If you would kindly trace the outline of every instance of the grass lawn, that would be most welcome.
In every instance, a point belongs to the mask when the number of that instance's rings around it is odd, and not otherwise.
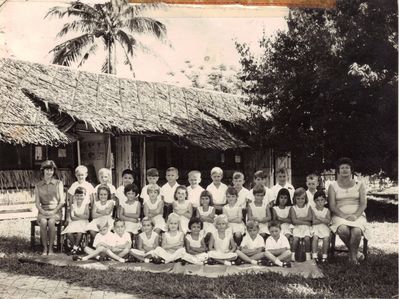
[[[0,269],[7,272],[41,276],[56,279],[60,279],[83,286],[88,286],[133,294],[140,297],[162,298],[166,297],[183,298],[211,298],[220,297],[225,298],[296,297],[360,298],[369,297],[387,298],[398,295],[398,245],[397,204],[370,201],[368,205],[379,212],[370,213],[369,221],[372,237],[369,241],[370,253],[368,261],[359,267],[347,265],[347,254],[339,254],[331,263],[321,266],[325,277],[321,279],[307,279],[297,276],[285,277],[276,273],[250,274],[222,277],[217,279],[177,274],[135,272],[116,270],[112,272],[97,270],[89,270],[72,267],[57,267],[49,265],[25,264],[18,263],[18,257],[35,254],[29,250],[29,231],[28,220],[17,220],[0,222],[0,252],[4,253],[6,257],[0,258]]]

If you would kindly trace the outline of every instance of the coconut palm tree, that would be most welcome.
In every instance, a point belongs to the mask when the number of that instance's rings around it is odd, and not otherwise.
[[[116,74],[116,53],[119,46],[124,54],[124,64],[128,65],[134,76],[132,59],[137,49],[148,50],[137,38],[137,34],[149,34],[162,41],[166,41],[166,27],[163,23],[148,17],[140,16],[145,11],[151,9],[156,9],[160,7],[157,3],[132,5],[126,0],[112,0],[109,2],[94,4],[86,4],[79,1],[74,1],[67,7],[54,7],[49,10],[45,17],[54,16],[60,18],[67,16],[72,17],[72,21],[65,24],[57,36],[62,37],[73,32],[81,34],[58,45],[51,50],[53,54],[53,63],[68,66],[73,63],[77,63],[78,67],[82,66],[90,57],[96,53],[100,44],[102,44],[107,54],[104,62],[102,66],[102,72],[112,74]]]

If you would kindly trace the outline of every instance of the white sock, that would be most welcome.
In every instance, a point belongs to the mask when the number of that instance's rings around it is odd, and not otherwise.
[[[144,263],[150,263],[150,259],[149,258],[145,258],[144,261]]]
[[[119,261],[120,262],[124,263],[125,261],[125,259],[124,258],[120,258]]]
[[[327,259],[327,254],[322,254],[322,258],[324,259]]]
[[[307,261],[311,260],[311,256],[310,252],[307,252],[305,253],[306,257],[306,261]]]
[[[230,266],[233,264],[229,261],[224,261],[224,265]]]
[[[259,263],[255,260],[251,260],[251,264],[256,265]]]
[[[318,254],[317,253],[313,253],[312,256],[313,259],[317,259],[318,258]]]
[[[292,253],[291,259],[294,263],[295,261],[295,253]]]
[[[277,258],[274,262],[275,264],[281,267],[283,266],[283,262],[281,261]]]

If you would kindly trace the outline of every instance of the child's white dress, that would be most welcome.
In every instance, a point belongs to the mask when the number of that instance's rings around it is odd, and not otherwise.
[[[140,220],[141,219],[137,218],[138,222],[137,223],[130,221],[126,221],[125,219],[125,231],[134,234],[138,234],[138,230],[141,229],[141,225]],[[125,213],[136,213],[137,211],[138,205],[140,205],[140,201],[136,200],[132,203],[122,202],[120,202],[121,207],[123,208]]]
[[[107,221],[110,228],[112,228],[113,227],[112,210],[111,210],[110,214],[101,216],[92,220],[87,226],[86,229],[87,231],[91,230],[92,231],[99,231],[97,224],[104,225]],[[113,200],[108,200],[103,206],[99,200],[98,200],[94,202],[94,207],[92,208],[96,207],[98,210],[103,211],[107,209],[113,205]]]
[[[293,231],[293,235],[294,237],[303,238],[307,236],[310,237],[311,235],[311,226],[309,225],[294,225]],[[300,208],[296,205],[295,205],[291,207],[294,209],[297,218],[302,217],[306,217],[308,214],[310,207],[309,205],[305,204],[303,208]]]
[[[195,264],[201,265],[208,259],[208,255],[206,252],[202,252],[194,255],[192,254],[186,253],[182,258],[190,263]],[[198,240],[194,240],[191,235],[192,234],[187,234],[185,238],[189,243],[190,247],[195,248],[201,248],[201,242],[205,235],[202,230],[199,235],[199,239]]]
[[[252,202],[249,204],[253,217],[258,218],[265,218],[266,216],[267,202],[265,201],[263,201],[261,206],[256,206],[254,202]],[[259,221],[259,233],[264,233],[269,234],[268,223],[260,223]]]
[[[155,248],[159,245],[157,244],[155,244],[156,238],[159,235],[152,231],[151,230],[151,234],[149,238],[148,238],[146,233],[144,232],[143,232],[139,234],[139,238],[141,238],[143,245],[145,245],[147,247]],[[144,257],[152,254],[153,253],[153,249],[147,252],[143,251],[145,250],[131,249],[131,252],[134,254]]]
[[[226,229],[224,239],[219,238],[219,234],[217,231],[212,235],[214,240],[214,250],[209,251],[208,254],[209,258],[218,259],[236,259],[238,255],[234,252],[229,252],[230,248],[230,242],[233,237],[233,235],[227,230]]]
[[[187,200],[186,200],[182,203],[181,203],[178,201],[175,202],[174,211],[176,214],[180,215],[180,229],[185,235],[189,229],[188,226],[188,224],[190,219],[182,215],[184,213],[187,211],[190,204],[191,203]]]
[[[229,204],[225,205],[223,210],[228,218],[233,217],[238,217],[240,212],[243,209],[236,203],[232,208]],[[243,222],[239,223],[235,223],[229,222],[229,227],[230,227],[232,232],[235,233],[239,233],[244,234],[245,232],[245,226]]]
[[[161,211],[161,214],[156,215],[151,218],[152,221],[154,226],[154,229],[157,228],[163,231],[166,231],[166,224],[162,214],[163,211]],[[156,203],[152,203],[150,199],[148,198],[144,203],[150,211],[156,210],[161,203],[162,199],[158,196],[155,202]]]
[[[61,234],[74,233],[84,233],[86,232],[86,228],[88,224],[88,220],[86,219],[81,219],[79,220],[71,220],[71,221]],[[72,210],[71,212],[73,216],[79,216],[83,215],[88,204],[87,201],[86,203],[82,203],[80,207],[78,207],[76,203],[72,203]]]
[[[330,236],[330,229],[327,224],[322,223],[318,224],[312,225],[312,229],[311,231],[313,235],[313,236],[317,236],[319,238],[325,238]],[[328,210],[327,208],[323,207],[323,208],[321,211],[316,208],[312,208],[312,210],[316,217],[321,219],[322,218],[326,218],[326,217]]]
[[[215,225],[212,223],[203,221],[203,230],[205,234],[210,233],[212,233],[216,231]],[[203,207],[201,205],[197,210],[200,216],[202,217],[206,217],[210,215],[214,210],[214,207],[210,206],[209,207],[208,211],[204,211]]]
[[[275,206],[273,208],[278,217],[284,218],[288,218],[289,216],[290,208],[289,206],[285,206],[284,209],[279,208],[281,207]],[[281,222],[281,234],[284,235],[288,235],[286,234],[292,235],[293,224]]]
[[[176,250],[172,249],[168,249],[166,250],[159,246],[151,253],[155,256],[165,259],[165,263],[169,263],[173,261],[177,260],[181,258],[185,255],[186,251],[184,247],[181,247]],[[166,244],[171,245],[179,245],[184,236],[183,232],[179,231],[178,230],[175,236],[171,236],[169,232],[165,232],[162,237],[162,238],[166,240]]]

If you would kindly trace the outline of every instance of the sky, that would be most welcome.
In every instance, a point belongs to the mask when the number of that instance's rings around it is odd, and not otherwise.
[[[134,60],[135,74],[135,79],[149,81],[176,83],[183,85],[188,85],[189,81],[179,70],[185,67],[187,60],[196,65],[204,64],[204,57],[208,57],[207,64],[211,65],[223,64],[239,67],[238,54],[235,48],[235,41],[248,43],[255,52],[259,52],[258,42],[264,32],[268,35],[273,35],[278,30],[286,30],[286,22],[284,18],[288,12],[287,8],[281,7],[210,6],[171,5],[162,10],[152,12],[147,15],[164,23],[167,27],[169,44],[163,44],[153,38],[145,37],[139,37],[142,42],[151,49],[151,53],[138,53]],[[66,6],[68,1],[30,0],[1,0],[0,5],[0,56],[47,64],[51,63],[52,54],[48,52],[63,40],[56,37],[62,26],[69,19],[43,18],[52,6]],[[99,51],[95,59],[89,59],[81,69],[94,72],[99,72],[105,54]],[[118,76],[132,78],[132,75],[128,68],[119,64],[118,71]],[[174,78],[167,74],[171,72],[175,73]],[[123,61],[123,57],[118,60]]]

